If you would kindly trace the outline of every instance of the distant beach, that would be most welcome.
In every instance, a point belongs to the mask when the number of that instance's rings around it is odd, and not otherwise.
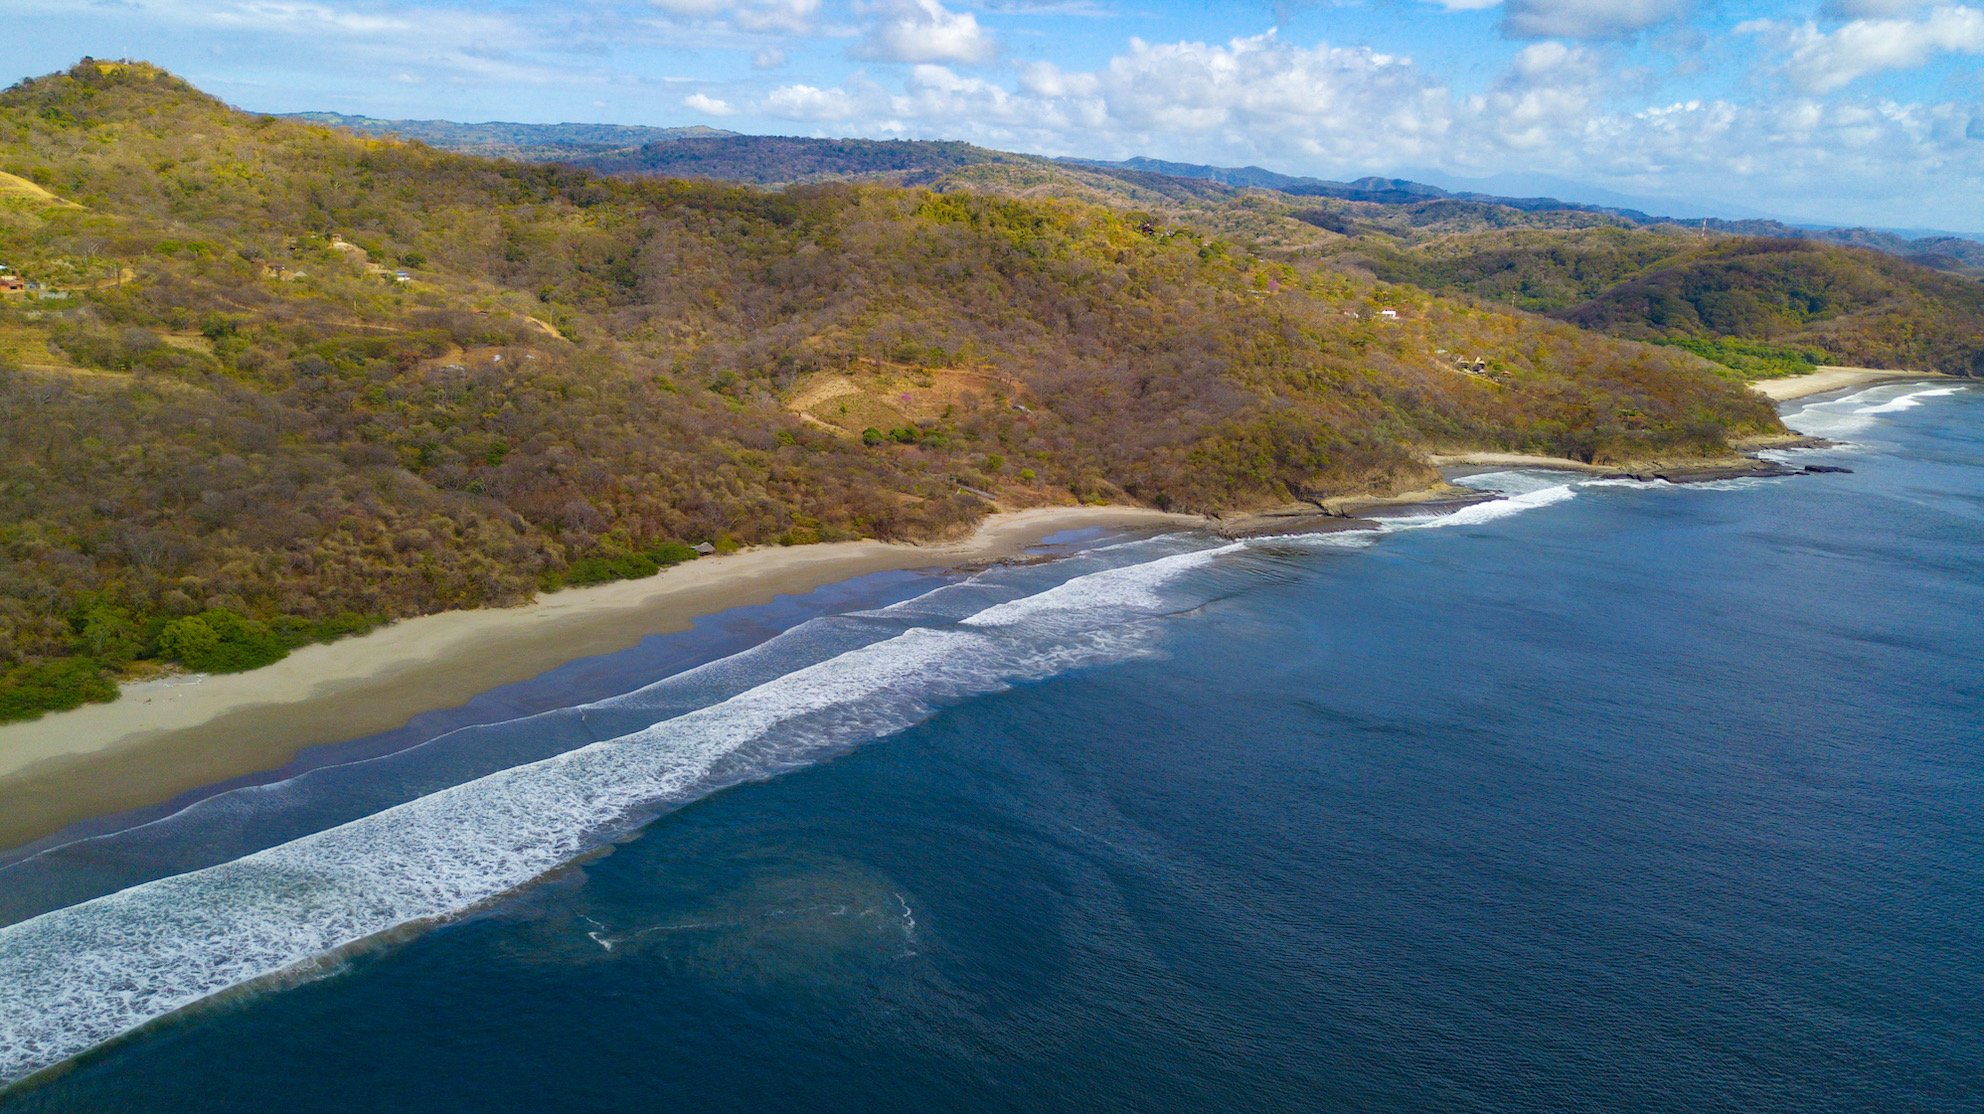
[[[498,685],[529,678],[573,660],[623,649],[650,635],[686,629],[697,618],[877,572],[953,565],[1009,557],[1055,533],[1083,527],[1200,526],[1200,518],[1131,507],[1059,507],[994,515],[962,541],[923,545],[859,541],[786,548],[763,548],[675,567],[650,578],[558,592],[521,607],[451,612],[404,620],[362,637],[300,649],[278,663],[246,673],[205,677],[178,676],[126,685],[118,700],[0,727],[0,848],[16,846],[86,818],[156,804],[192,789],[283,765],[308,746],[338,742],[393,728],[420,712],[455,706]]]
[[[1784,378],[1756,381],[1750,384],[1752,389],[1773,400],[1780,402],[1805,398],[1810,396],[1890,381],[1921,379],[1951,378],[1940,373],[1919,371],[1902,371],[1855,367],[1823,366],[1808,374]]]

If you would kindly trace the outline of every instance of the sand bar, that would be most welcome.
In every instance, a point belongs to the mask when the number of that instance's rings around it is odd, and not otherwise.
[[[1775,401],[1786,401],[1889,381],[1952,378],[1941,373],[1920,371],[1902,371],[1855,367],[1821,366],[1811,373],[1791,377],[1755,381],[1749,384],[1752,389]]]
[[[1060,530],[1093,527],[1197,527],[1204,520],[1137,507],[1045,508],[992,516],[966,540],[922,546],[865,541],[763,549],[673,567],[652,578],[553,593],[522,607],[451,612],[400,621],[362,637],[302,648],[278,663],[246,673],[193,679],[183,677],[129,684],[118,700],[0,727],[0,849],[21,845],[82,819],[161,803],[189,790],[284,766],[306,747],[355,739],[397,727],[419,713],[456,706],[499,685],[527,679],[574,660],[624,649],[646,636],[685,629],[697,618],[881,571],[939,567],[1010,556]]]

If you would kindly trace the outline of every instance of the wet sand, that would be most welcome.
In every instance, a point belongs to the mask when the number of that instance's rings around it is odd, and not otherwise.
[[[492,688],[532,677],[571,661],[626,648],[650,635],[686,629],[697,618],[881,571],[949,566],[1010,556],[1056,532],[1087,527],[1193,527],[1204,520],[1134,507],[1046,508],[994,516],[964,541],[927,545],[856,542],[759,550],[677,566],[651,578],[556,593],[517,608],[453,612],[405,620],[361,637],[300,649],[279,663],[247,673],[201,678],[178,677],[127,685],[119,700],[0,727],[0,849],[18,846],[80,820],[160,803],[192,789],[284,766],[306,747],[349,740],[395,728],[420,713],[459,705]]]

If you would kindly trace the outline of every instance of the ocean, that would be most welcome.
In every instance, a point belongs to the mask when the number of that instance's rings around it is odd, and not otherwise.
[[[1440,517],[1401,516],[1375,532],[1229,542],[1198,534],[1065,536],[1040,560],[964,575],[884,574],[730,616],[504,690],[384,737],[314,751],[280,774],[0,859],[0,1078],[5,1111],[609,1110],[1984,1109],[1984,388],[1912,382],[1799,406],[1789,423],[1845,444],[1791,458],[1852,472],[1674,487],[1515,470],[1465,480],[1508,497]]]

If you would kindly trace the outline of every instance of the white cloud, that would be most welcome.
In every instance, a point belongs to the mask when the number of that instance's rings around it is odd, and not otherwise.
[[[807,34],[812,32],[820,6],[819,0],[647,0],[651,6],[674,19],[694,24],[706,24],[757,33]]]
[[[1052,98],[1072,96],[1091,96],[1099,89],[1099,80],[1092,74],[1066,72],[1051,62],[1039,61],[1022,66],[1019,77],[1019,86],[1024,91],[1037,97]]]
[[[1596,115],[1604,92],[1606,68],[1599,56],[1586,48],[1551,41],[1531,44],[1520,51],[1507,72],[1486,95],[1466,102],[1468,110],[1478,123],[1488,125],[1501,145],[1518,151],[1532,151],[1563,142],[1566,136],[1578,134]]]
[[[750,31],[807,34],[813,30],[813,21],[820,8],[819,0],[754,0],[750,2],[731,5],[734,11],[733,18],[738,26]]]
[[[866,14],[878,17],[855,51],[861,57],[904,63],[982,63],[996,55],[997,45],[971,13],[950,11],[937,0],[881,0],[861,6]]]
[[[717,117],[733,116],[737,110],[726,101],[700,93],[695,93],[683,98],[682,102],[685,107],[702,114]]]
[[[774,89],[758,103],[758,111],[767,115],[788,119],[826,121],[845,121],[854,116],[856,111],[856,100],[847,91],[840,89],[825,89],[803,84],[793,84]]]
[[[1427,0],[1450,12],[1483,10],[1494,7],[1500,4],[1503,0]]]
[[[755,69],[762,70],[770,70],[779,68],[785,65],[787,60],[786,52],[782,49],[774,47],[769,47],[758,50],[753,57],[752,64]]]
[[[1848,221],[1886,205],[1930,219],[1915,197],[1954,197],[1938,221],[1962,227],[1976,224],[1961,201],[1984,176],[1984,112],[1973,106],[1846,102],[1797,95],[1743,103],[1707,98],[1643,107],[1619,107],[1620,83],[1610,49],[1555,41],[1527,44],[1483,93],[1462,96],[1408,58],[1359,47],[1293,44],[1269,33],[1220,43],[1138,41],[1093,70],[1077,71],[1042,62],[1021,66],[1011,81],[996,81],[932,64],[915,65],[894,93],[857,78],[845,88],[784,87],[760,104],[761,111],[793,119],[829,121],[846,132],[965,139],[1000,148],[1101,157],[1141,154],[1198,162],[1257,163],[1290,172],[1343,176],[1421,166],[1466,176],[1518,169],[1654,196],[1737,197],[1754,206]],[[1967,194],[1949,183],[1973,183]]]
[[[1812,93],[1832,92],[1862,77],[1888,71],[1917,68],[1941,53],[1984,53],[1984,9],[1961,6],[1940,6],[1917,19],[1879,18],[1856,19],[1828,32],[1809,22],[1796,27],[1762,21],[1742,25],[1739,29],[1774,39],[1788,54],[1784,73],[1795,86]]]
[[[1504,34],[1513,38],[1564,38],[1582,40],[1598,40],[1627,38],[1649,28],[1677,20],[1686,15],[1689,5],[1688,0],[1508,0],[1501,25]]]

